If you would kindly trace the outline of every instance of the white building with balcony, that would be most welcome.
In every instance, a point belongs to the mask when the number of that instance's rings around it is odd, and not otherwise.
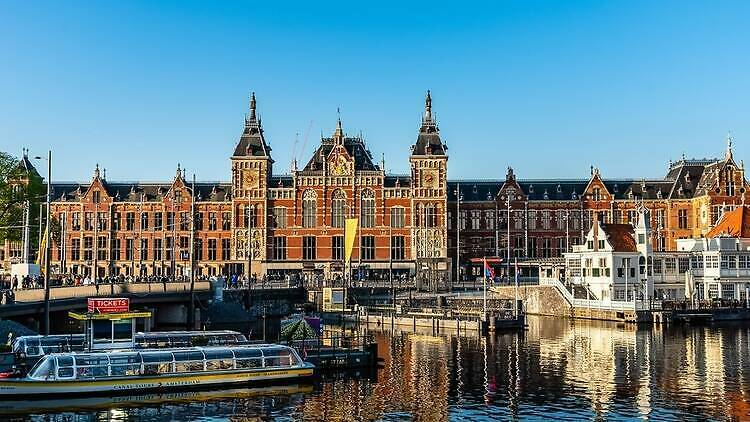
[[[566,279],[568,283],[586,289],[588,299],[598,300],[602,302],[647,300],[653,298],[654,290],[652,269],[654,256],[650,242],[651,232],[647,210],[642,206],[637,209],[637,224],[606,224],[595,220],[583,244],[574,246],[572,252],[564,254],[566,266]]]
[[[686,298],[702,300],[719,298],[729,300],[743,300],[747,298],[750,287],[750,206],[741,206],[724,214],[716,225],[707,233],[705,238],[697,239],[677,239],[677,248],[679,252],[689,255],[689,271],[686,272],[684,293]],[[680,266],[688,265],[681,260]]]

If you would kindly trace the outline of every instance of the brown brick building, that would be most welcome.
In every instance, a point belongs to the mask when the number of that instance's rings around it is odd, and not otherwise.
[[[587,233],[596,213],[601,221],[626,224],[634,220],[637,205],[642,202],[650,211],[655,250],[675,249],[675,239],[702,236],[714,225],[722,211],[744,203],[747,186],[743,165],[734,161],[730,141],[723,159],[681,160],[670,164],[664,179],[606,179],[593,166],[588,180],[522,180],[509,168],[503,180],[447,180],[447,146],[441,141],[428,91],[421,127],[409,154],[410,175],[389,175],[375,162],[362,137],[345,135],[340,119],[332,136],[323,139],[304,167],[285,175],[274,175],[272,156],[252,96],[243,131],[231,155],[231,182],[191,182],[178,167],[174,179],[166,183],[110,182],[97,168],[90,183],[54,183],[53,215],[59,220],[63,242],[53,246],[53,270],[89,275],[95,267],[98,274],[183,275],[190,264],[191,233],[194,237],[196,274],[245,273],[250,262],[253,274],[316,273],[343,274],[344,218],[359,216],[360,228],[352,257],[352,271],[364,271],[368,277],[384,277],[388,272],[420,274],[429,282],[444,282],[455,274],[456,241],[460,238],[460,274],[479,275],[479,267],[468,259],[494,255],[527,258],[559,257]],[[196,211],[191,219],[191,203]]]
[[[62,242],[53,247],[53,269],[67,273],[91,274],[95,267],[98,275],[184,275],[190,266],[190,244],[193,231],[197,274],[246,273],[249,265],[253,274],[322,273],[329,275],[344,274],[344,218],[359,216],[359,231],[352,256],[352,270],[373,277],[384,277],[390,270],[397,274],[415,273],[416,268],[444,281],[450,267],[447,257],[447,156],[431,111],[431,99],[428,92],[422,124],[409,158],[412,170],[411,176],[388,175],[374,160],[362,138],[346,136],[340,119],[331,138],[323,138],[307,164],[289,175],[274,175],[271,151],[256,113],[256,102],[253,94],[243,132],[231,157],[231,183],[190,182],[178,166],[174,179],[169,183],[109,182],[97,166],[90,184],[54,183],[54,200],[52,213],[60,222]],[[196,212],[191,219],[192,204]]]

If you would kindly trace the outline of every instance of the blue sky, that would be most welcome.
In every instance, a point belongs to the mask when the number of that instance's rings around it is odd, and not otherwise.
[[[88,180],[96,162],[107,168],[109,180],[170,180],[178,161],[201,180],[228,180],[229,157],[242,129],[250,91],[256,91],[266,136],[271,144],[277,173],[288,171],[296,132],[301,134],[297,154],[304,163],[322,134],[331,135],[339,106],[345,131],[363,133],[374,156],[385,154],[388,170],[407,173],[409,145],[415,140],[426,89],[433,91],[433,106],[450,155],[449,178],[502,178],[510,164],[521,178],[586,178],[592,164],[600,167],[605,177],[659,177],[665,173],[668,160],[684,154],[699,157],[723,155],[727,131],[733,131],[736,158],[746,158],[750,136],[750,24],[750,2],[633,1],[403,2],[221,2],[33,2],[0,1],[0,149],[19,154],[24,145],[39,155],[51,147],[54,152],[54,180]],[[309,126],[311,132],[304,152],[299,151]]]

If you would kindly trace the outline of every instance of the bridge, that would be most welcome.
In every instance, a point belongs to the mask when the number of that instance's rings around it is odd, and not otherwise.
[[[121,283],[63,287],[50,287],[50,319],[53,332],[64,331],[68,323],[67,312],[71,310],[82,310],[87,308],[87,299],[93,297],[120,297],[129,298],[134,308],[149,309],[155,314],[155,322],[173,325],[184,324],[187,319],[187,311],[190,301],[190,281],[179,282]],[[44,288],[14,290],[15,298],[14,302],[0,305],[0,318],[14,320],[38,331],[44,312]],[[250,304],[259,300],[305,300],[304,289],[297,287],[288,287],[286,283],[267,283],[255,285],[224,289],[225,297],[230,298],[239,296],[241,303]],[[206,304],[211,297],[211,283],[207,281],[196,281],[194,285],[194,295],[199,302]]]

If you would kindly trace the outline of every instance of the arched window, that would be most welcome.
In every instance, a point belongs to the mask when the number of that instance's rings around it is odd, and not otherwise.
[[[368,189],[363,191],[361,195],[361,208],[360,219],[361,217],[360,226],[363,228],[370,228],[375,227],[375,199],[373,191]]]
[[[317,197],[316,193],[312,190],[308,189],[303,193],[302,206],[302,212],[303,228],[311,228],[316,227],[316,223],[317,205],[316,206]]]
[[[341,189],[334,191],[332,198],[331,209],[331,213],[332,217],[331,222],[331,226],[335,228],[343,228],[345,224],[346,210],[346,195]]]

